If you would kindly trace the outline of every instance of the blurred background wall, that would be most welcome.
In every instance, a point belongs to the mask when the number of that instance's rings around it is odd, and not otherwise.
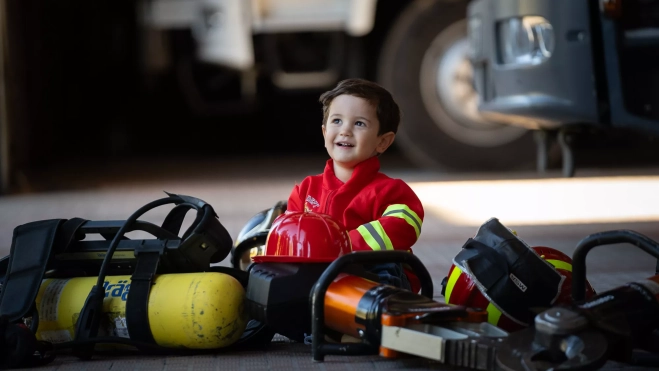
[[[78,0],[54,1],[32,0],[18,1],[4,0],[4,29],[8,119],[12,168],[34,168],[73,158],[102,159],[112,156],[199,155],[217,156],[243,154],[301,153],[322,151],[320,132],[321,117],[317,96],[336,81],[308,88],[279,89],[270,82],[266,56],[259,56],[255,66],[253,87],[241,87],[241,72],[219,64],[207,63],[196,58],[196,43],[189,26],[167,26],[157,29],[145,23],[145,8],[168,1],[90,1]],[[294,38],[300,39],[280,46],[296,50],[280,52],[284,55],[298,54],[292,68],[310,67],[322,70],[328,52],[319,47],[305,52],[304,44],[325,43],[333,36],[329,31],[317,34],[281,34],[281,39]],[[364,69],[362,77],[375,79],[375,69]],[[392,18],[397,5],[377,16]],[[374,49],[364,51],[367,56],[375,56],[378,51]],[[192,4],[195,0],[185,0],[171,3]],[[246,94],[243,89],[257,89]],[[257,48],[256,53],[263,53],[263,48]]]

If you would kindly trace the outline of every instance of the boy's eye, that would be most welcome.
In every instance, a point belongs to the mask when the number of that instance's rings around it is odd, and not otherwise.
[[[334,119],[333,118],[332,123],[337,124],[341,123],[341,120],[337,118],[338,119]]]
[[[355,125],[358,126],[366,126],[366,124],[365,123],[361,121],[359,121],[355,122]]]

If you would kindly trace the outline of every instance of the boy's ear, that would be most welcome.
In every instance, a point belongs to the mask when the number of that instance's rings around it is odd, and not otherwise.
[[[381,154],[381,153],[385,152],[394,141],[395,137],[395,133],[393,132],[388,132],[378,137],[378,143],[376,147],[376,151]]]
[[[327,138],[326,137],[326,127],[324,124],[321,126],[322,128],[323,139]]]

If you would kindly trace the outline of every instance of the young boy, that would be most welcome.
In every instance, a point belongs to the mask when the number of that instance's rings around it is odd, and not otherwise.
[[[319,100],[323,106],[323,119],[322,130],[325,146],[330,157],[322,174],[307,177],[293,189],[288,200],[287,211],[309,211],[328,214],[344,225],[349,231],[353,251],[392,250],[412,251],[411,247],[417,240],[421,231],[424,212],[421,202],[409,186],[401,179],[393,179],[379,172],[380,164],[378,156],[387,150],[394,140],[400,120],[399,108],[389,92],[375,83],[360,79],[349,79],[340,82],[335,88],[322,94]],[[370,268],[381,277],[379,281],[418,292],[420,286],[417,277],[409,272],[404,273],[400,264],[379,264]]]

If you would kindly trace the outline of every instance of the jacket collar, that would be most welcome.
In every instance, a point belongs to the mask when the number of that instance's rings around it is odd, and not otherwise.
[[[333,167],[333,160],[329,159],[326,163],[325,169],[323,175],[323,186],[328,189],[337,189],[345,185],[351,188],[361,188],[371,182],[380,169],[379,156],[374,156],[358,164],[355,168],[349,180],[345,183],[344,183],[336,177]]]

